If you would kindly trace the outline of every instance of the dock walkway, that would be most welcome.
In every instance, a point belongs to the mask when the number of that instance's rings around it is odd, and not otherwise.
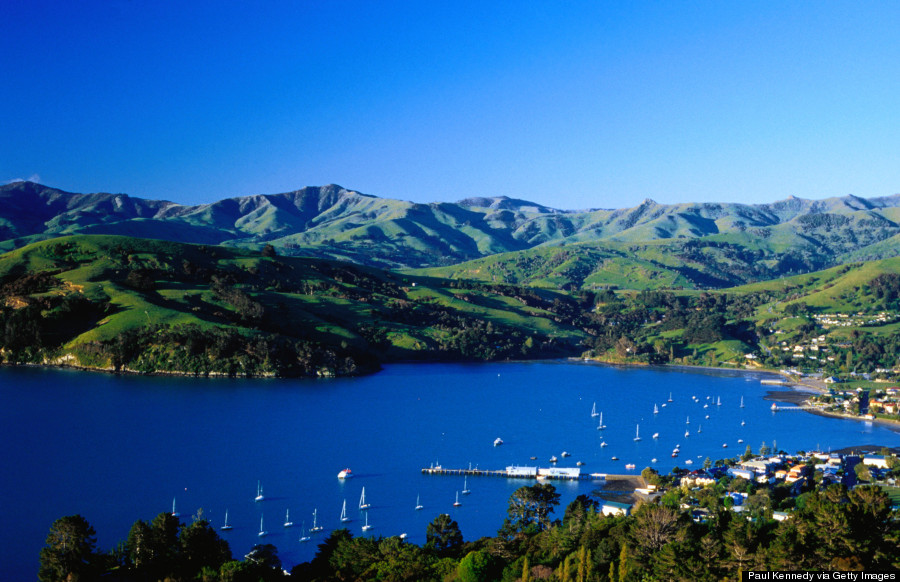
[[[602,473],[580,473],[576,475],[566,474],[554,474],[542,469],[528,474],[516,471],[511,472],[507,469],[501,470],[489,470],[474,468],[465,469],[447,468],[440,466],[433,466],[421,469],[422,474],[444,476],[468,476],[491,477],[500,477],[514,479],[542,479],[575,480],[604,480],[619,477]]]

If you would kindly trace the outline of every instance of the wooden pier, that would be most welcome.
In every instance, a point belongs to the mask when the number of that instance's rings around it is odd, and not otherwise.
[[[507,470],[489,470],[474,468],[465,469],[447,468],[440,466],[424,467],[421,472],[427,475],[452,476],[503,477],[501,478],[518,479],[541,480],[545,479],[562,480],[595,480],[604,481],[610,476],[603,473],[579,473],[578,476],[559,475],[540,473],[536,472],[532,474],[516,473],[512,473]]]

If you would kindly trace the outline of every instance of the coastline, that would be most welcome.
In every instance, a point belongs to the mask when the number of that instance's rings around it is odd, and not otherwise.
[[[789,382],[781,386],[772,386],[784,388],[784,390],[771,390],[762,398],[776,402],[782,402],[802,406],[808,403],[810,395],[820,395],[828,393],[828,386],[822,381],[810,378],[796,378],[787,375],[778,370],[763,368],[743,368],[731,367],[727,368],[678,364],[653,365],[637,363],[612,363],[589,358],[570,358],[570,360],[579,361],[611,366],[669,369],[678,369],[686,371],[693,371],[730,372],[738,374],[766,374]],[[878,423],[885,426],[895,432],[900,433],[900,420],[880,418],[867,419],[862,417],[826,411],[814,407],[808,408],[804,406],[804,411],[821,416],[839,419]]]

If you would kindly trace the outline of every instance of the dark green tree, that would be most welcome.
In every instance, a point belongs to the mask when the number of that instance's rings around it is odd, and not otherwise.
[[[41,549],[38,577],[40,582],[72,582],[92,579],[95,574],[95,565],[97,557],[95,552],[96,534],[94,529],[81,514],[60,518],[53,523],[45,542],[45,547]]]
[[[439,555],[444,556],[453,556],[462,545],[463,541],[463,537],[457,523],[447,514],[439,514],[426,528],[426,547],[434,551]]]
[[[179,538],[181,546],[181,561],[183,565],[182,574],[187,577],[192,578],[205,566],[217,570],[226,562],[231,560],[231,553],[228,543],[219,537],[206,520],[201,519],[181,529]]]
[[[546,530],[551,524],[550,515],[558,504],[560,496],[553,485],[539,483],[532,486],[523,486],[516,490],[509,499],[508,514],[500,531],[500,535],[508,537],[515,537],[519,534],[531,535]]]

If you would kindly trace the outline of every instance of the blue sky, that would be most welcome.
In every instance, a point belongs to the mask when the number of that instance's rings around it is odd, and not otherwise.
[[[900,193],[900,2],[561,2],[371,1],[225,2],[5,0],[0,7],[5,32],[0,37],[0,132],[0,183],[25,178],[73,192],[117,192],[194,204],[240,195],[282,192],[330,182],[378,196],[425,202],[458,200],[470,196],[507,195],[565,209],[629,207],[648,197],[663,203],[702,201],[768,202],[788,197],[881,196]]]

